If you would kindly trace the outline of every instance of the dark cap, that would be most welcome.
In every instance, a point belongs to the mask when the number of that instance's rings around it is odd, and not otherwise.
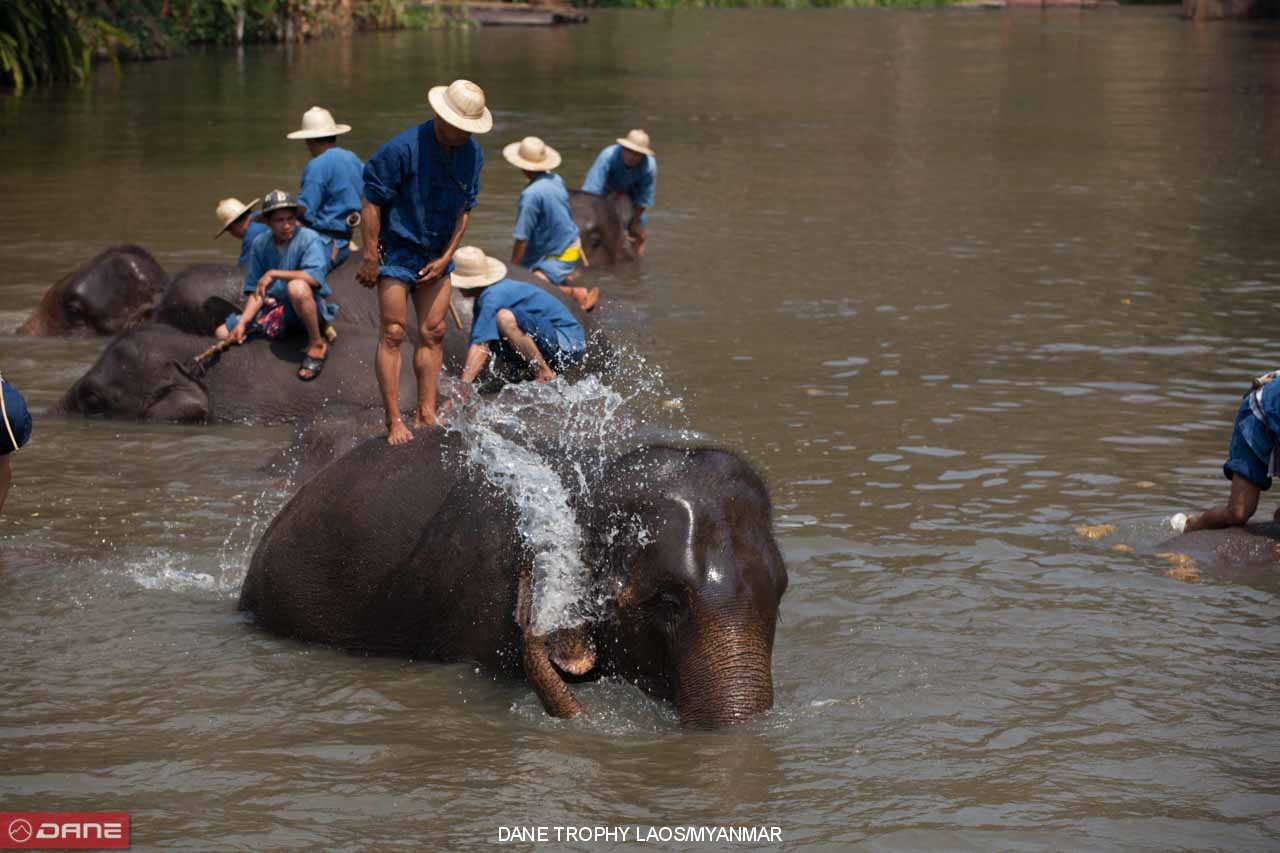
[[[305,207],[299,204],[296,198],[285,191],[277,189],[267,194],[263,199],[259,219],[264,220],[274,210],[285,208],[294,208],[299,218],[305,214]]]

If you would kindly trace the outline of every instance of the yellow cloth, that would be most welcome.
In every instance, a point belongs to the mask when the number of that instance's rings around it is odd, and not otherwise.
[[[578,262],[581,257],[580,247],[576,244],[572,245],[559,255],[552,258],[555,260],[571,263]]]

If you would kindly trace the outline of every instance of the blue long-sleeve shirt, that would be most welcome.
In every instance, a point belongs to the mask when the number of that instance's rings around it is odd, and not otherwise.
[[[305,208],[304,221],[307,226],[318,231],[346,233],[351,231],[345,221],[349,213],[360,210],[363,184],[363,163],[350,151],[336,146],[323,152],[309,161],[303,170],[298,201]]]
[[[657,170],[656,158],[651,155],[644,155],[644,159],[635,167],[628,167],[623,161],[621,145],[614,144],[602,150],[584,179],[582,191],[596,195],[607,195],[613,192],[622,192],[630,197],[634,205],[645,208],[653,207]]]
[[[528,240],[527,246],[520,262],[525,267],[531,267],[542,258],[561,254],[579,238],[579,230],[572,218],[568,192],[561,177],[553,173],[542,173],[530,181],[519,197],[517,219],[513,234],[515,240]]]
[[[311,275],[321,286],[311,290],[321,309],[321,320],[332,321],[336,316],[339,308],[334,304],[323,300],[333,294],[326,280],[329,260],[325,242],[317,232],[304,226],[298,228],[290,241],[282,246],[277,245],[269,229],[253,241],[243,289],[246,294],[255,292],[258,280],[269,270],[303,271]],[[282,303],[288,301],[287,281],[277,278],[267,287],[266,296]]]
[[[435,137],[433,119],[418,126],[407,129],[382,145],[368,162],[363,170],[364,198],[380,208],[383,266],[415,271],[440,256],[451,238],[460,215],[476,206],[484,155],[474,138],[451,152],[440,145]]]

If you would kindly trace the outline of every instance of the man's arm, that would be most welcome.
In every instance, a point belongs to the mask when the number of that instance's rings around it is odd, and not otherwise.
[[[323,198],[323,178],[320,174],[320,169],[315,167],[315,160],[307,162],[302,173],[298,202],[306,210],[306,215],[298,218],[309,225],[314,221],[314,215],[318,210]]]
[[[420,282],[429,282],[440,277],[450,262],[460,243],[469,223],[470,210],[465,210],[459,215],[454,231],[448,244],[439,258],[430,262],[418,272]]]
[[[377,284],[380,261],[379,254],[380,224],[380,209],[367,199],[363,199],[361,215],[361,228],[364,245],[362,252],[362,261],[356,275],[358,281],[366,287],[371,287]]]
[[[468,384],[473,383],[489,359],[490,353],[487,344],[472,344],[469,349],[461,377],[462,382]]]
[[[583,180],[582,191],[590,194],[602,196],[607,194],[607,183],[608,163],[610,148],[606,147],[599,154]]]
[[[512,264],[520,264],[526,250],[528,243],[528,239],[518,239],[514,241],[511,260]]]

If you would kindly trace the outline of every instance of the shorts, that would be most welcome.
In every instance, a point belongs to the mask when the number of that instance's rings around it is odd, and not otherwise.
[[[418,279],[418,271],[440,256],[438,252],[423,256],[417,256],[399,251],[385,255],[379,269],[379,276],[383,278],[392,278],[407,284],[409,294],[413,293],[419,284]],[[454,270],[454,263],[450,261],[443,274],[447,276]]]
[[[1270,450],[1274,443],[1271,433],[1252,412],[1249,402],[1246,398],[1237,414],[1229,446],[1227,461],[1223,465],[1224,476],[1229,480],[1236,474],[1264,491],[1269,490],[1273,481],[1268,474]],[[1260,451],[1266,452],[1260,456]]]
[[[282,336],[287,336],[299,332],[305,332],[305,326],[299,315],[295,311],[291,300],[286,297],[282,302],[283,310],[281,321]],[[317,314],[322,330],[325,324],[331,323],[337,314],[338,306],[327,302],[325,299],[316,297]],[[234,313],[227,316],[224,324],[228,333],[232,332],[238,324],[242,315],[238,313]]]
[[[542,272],[553,284],[560,285],[577,269],[578,262],[564,261],[548,256],[534,263],[529,269]]]

